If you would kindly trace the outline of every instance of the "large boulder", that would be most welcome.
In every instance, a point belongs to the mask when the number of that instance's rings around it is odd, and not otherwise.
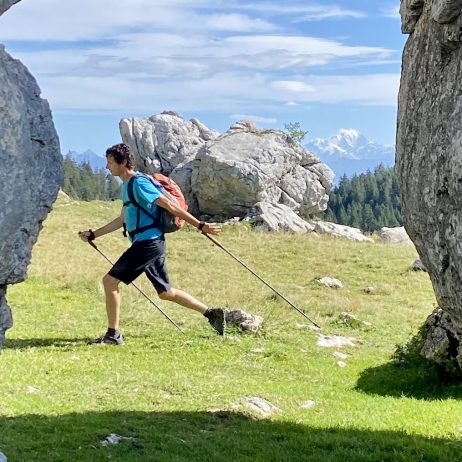
[[[334,223],[322,221],[315,222],[314,230],[318,235],[326,234],[335,237],[345,238],[351,241],[360,242],[367,242],[372,243],[375,241],[373,239],[364,235],[359,228],[351,227]]]
[[[314,230],[314,226],[301,218],[292,210],[288,207],[282,204],[271,204],[267,202],[259,202],[255,205],[256,213],[254,217],[248,217],[255,227],[264,231],[285,231],[297,233],[306,233]]]
[[[462,321],[462,221],[460,216],[462,208],[462,133],[460,128],[462,117],[462,94],[461,90],[462,72],[462,0],[401,0],[401,11],[404,31],[411,33],[404,49],[398,112],[396,159],[397,172],[401,195],[402,210],[406,231],[414,243],[422,261],[429,272],[441,314],[427,323],[429,340],[426,345],[424,353],[427,358],[438,357],[438,363],[442,363],[442,342],[433,342],[429,339],[443,339],[443,330],[451,340],[451,351],[459,351],[461,343]],[[429,350],[432,344],[437,345],[434,356]]]
[[[239,123],[215,140],[206,143],[201,149],[194,160],[191,181],[192,190],[197,200],[201,213],[214,216],[235,217],[244,217],[250,215],[256,203],[282,204],[303,217],[327,209],[328,196],[334,177],[333,172],[315,156],[297,143],[293,142],[287,134],[281,131],[256,129],[251,123]]]
[[[16,3],[17,3],[21,0],[0,0],[0,15],[1,15],[13,5]]]
[[[406,232],[405,228],[402,226],[400,227],[383,227],[379,230],[378,234],[382,240],[391,243],[398,243],[413,244]]]
[[[135,168],[140,171],[148,173],[160,172],[172,178],[180,187],[192,212],[197,214],[198,210],[192,193],[190,180],[192,171],[191,162],[195,157],[200,148],[208,141],[216,138],[220,133],[208,128],[196,119],[186,120],[179,114],[173,111],[164,111],[163,113],[144,119],[122,119],[119,124],[119,128],[122,139],[130,148],[135,157]]]
[[[36,241],[43,221],[46,217],[56,197],[60,186],[63,182],[62,157],[60,153],[59,142],[53,123],[50,109],[47,102],[40,98],[40,90],[35,80],[25,66],[5,52],[4,47],[0,44],[0,157],[2,164],[0,171],[0,251],[0,349],[6,330],[12,326],[11,312],[6,301],[6,293],[7,285],[23,281],[26,277],[27,267],[30,261],[32,247]]]

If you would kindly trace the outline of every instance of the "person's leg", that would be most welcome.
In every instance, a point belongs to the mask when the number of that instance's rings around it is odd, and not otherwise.
[[[188,293],[180,289],[176,289],[171,287],[168,290],[158,293],[159,298],[177,303],[178,304],[187,308],[192,309],[203,314],[207,311],[208,307],[203,303],[198,300]]]
[[[90,344],[109,344],[120,345],[124,343],[124,339],[119,330],[119,325],[121,301],[119,286],[120,282],[127,284],[131,283],[144,270],[144,266],[143,262],[139,263],[140,255],[143,256],[142,249],[138,249],[138,246],[132,245],[117,261],[109,272],[103,278],[103,283],[105,294],[105,301],[108,324],[107,332],[102,336],[87,342]]]
[[[199,312],[205,316],[211,325],[219,335],[224,335],[224,331],[226,323],[225,318],[225,311],[221,308],[209,308],[203,303],[198,300],[188,293],[182,290],[173,288],[170,283],[165,258],[165,243],[162,239],[154,244],[157,252],[157,254],[150,262],[145,269],[146,275],[153,285],[160,299],[171,301],[185,307]]]
[[[106,304],[106,310],[108,322],[108,327],[113,329],[118,330],[119,326],[120,312],[121,299],[120,295],[119,286],[120,281],[112,276],[108,274],[103,277],[103,284],[105,292]]]
[[[171,301],[187,308],[189,308],[201,313],[207,318],[209,323],[219,335],[224,335],[224,331],[226,326],[226,316],[224,308],[209,308],[203,303],[184,291],[170,287],[169,289],[162,292],[158,292],[158,296],[163,300]]]

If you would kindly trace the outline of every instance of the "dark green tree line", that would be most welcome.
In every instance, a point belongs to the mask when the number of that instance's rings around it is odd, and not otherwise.
[[[101,170],[93,171],[89,163],[85,163],[78,165],[72,157],[68,155],[64,160],[64,180],[63,191],[71,197],[77,199],[86,201],[97,200],[112,200],[119,198],[119,185],[115,178]]]
[[[353,176],[349,178],[345,175],[341,178],[339,184],[331,192],[327,209],[323,214],[322,219],[340,224],[359,228],[364,231],[371,232],[382,227],[393,227],[402,225],[398,186],[395,172],[393,167],[389,168],[379,165],[375,171]]]

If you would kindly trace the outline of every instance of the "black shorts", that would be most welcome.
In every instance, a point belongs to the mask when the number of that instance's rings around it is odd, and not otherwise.
[[[166,245],[164,237],[149,240],[144,240],[133,243],[129,249],[127,249],[117,261],[109,272],[109,275],[127,284],[131,283],[140,275],[144,272],[158,293],[168,291],[171,287],[169,279],[165,260],[166,252]]]

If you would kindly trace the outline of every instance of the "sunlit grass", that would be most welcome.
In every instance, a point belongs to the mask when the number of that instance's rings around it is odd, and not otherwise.
[[[7,334],[7,342],[0,360],[0,449],[13,461],[97,461],[111,459],[129,461],[320,461],[422,461],[456,461],[460,455],[461,393],[458,384],[441,385],[432,366],[397,367],[389,360],[397,344],[407,343],[436,304],[428,275],[409,270],[417,254],[412,246],[358,243],[309,235],[257,233],[245,226],[227,225],[218,240],[323,327],[322,333],[356,337],[356,347],[344,347],[346,367],[339,367],[333,349],[316,346],[317,333],[308,328],[310,323],[235,261],[192,228],[168,236],[169,270],[174,286],[187,290],[210,305],[241,309],[265,317],[264,327],[256,336],[235,333],[219,339],[200,315],[157,299],[144,276],[136,282],[186,331],[182,335],[154,307],[130,287],[122,287],[122,327],[127,343],[122,347],[87,347],[86,340],[103,332],[106,325],[101,278],[110,266],[95,250],[78,239],[77,231],[101,226],[119,213],[121,203],[57,203],[34,249],[27,282],[8,288],[8,300],[14,311],[15,325]],[[280,409],[267,420],[241,406],[245,396],[262,396]],[[95,241],[101,251],[114,261],[128,244],[119,232]],[[99,441],[111,432],[136,438],[136,444],[126,441],[115,447],[102,447]],[[338,323],[339,313],[346,311],[371,325],[350,327]],[[339,278],[345,287],[339,290],[327,289],[315,281],[324,275]],[[307,399],[316,402],[312,410],[300,407]],[[371,295],[363,291],[367,286],[375,287]]]

